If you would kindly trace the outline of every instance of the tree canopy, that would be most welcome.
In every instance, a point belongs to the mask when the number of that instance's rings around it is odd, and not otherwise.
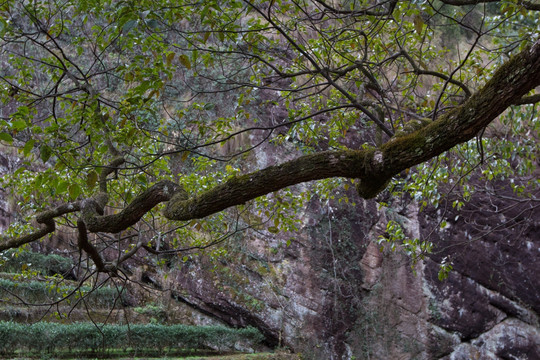
[[[535,108],[540,100],[540,70],[539,3],[532,1],[396,1],[319,1],[186,1],[46,0],[29,1],[7,0],[0,5],[0,94],[1,102],[0,139],[3,152],[21,156],[21,163],[8,170],[0,186],[19,214],[0,240],[0,250],[17,247],[46,237],[62,227],[77,229],[77,248],[91,258],[97,271],[116,274],[120,264],[142,249],[159,254],[166,241],[170,252],[211,246],[254,224],[253,217],[272,231],[295,226],[288,213],[311,196],[327,196],[335,187],[355,185],[361,198],[372,199],[397,178],[408,189],[427,181],[410,175],[423,172],[449,177],[453,167],[461,178],[480,163],[489,165],[481,171],[491,177],[535,170],[539,124]],[[244,162],[264,145],[283,150],[284,161],[274,165],[256,158],[257,169],[248,169]],[[322,183],[318,191],[290,192],[287,188],[310,180],[343,179],[347,180]],[[457,147],[463,156],[447,157],[448,167],[428,162]],[[105,259],[99,249],[105,245],[119,251],[115,260]],[[408,170],[421,163],[430,169]],[[126,248],[114,245],[129,238]],[[485,129],[494,122],[492,132]]]

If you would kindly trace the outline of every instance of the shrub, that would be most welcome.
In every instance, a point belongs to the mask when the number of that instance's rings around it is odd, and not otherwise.
[[[55,254],[45,254],[28,251],[9,250],[2,253],[2,271],[7,272],[17,273],[27,268],[31,269],[43,275],[53,275],[57,274],[65,277],[69,276],[74,266],[72,259]]]
[[[76,291],[76,287],[66,285],[60,282],[48,281],[34,281],[22,282],[5,279],[0,278],[0,295],[2,298],[7,297],[12,293],[28,302],[37,303],[49,303],[57,301],[67,297],[71,301],[77,301],[82,295],[89,306],[93,307],[112,308],[119,297],[120,302],[124,302],[125,293],[121,288],[117,289],[113,287],[102,287],[97,289],[93,289],[88,286],[82,286]],[[121,291],[120,296],[117,291]]]
[[[254,328],[236,329],[217,326],[200,326],[174,325],[170,326],[154,324],[116,325],[102,325],[98,327],[91,323],[64,324],[41,322],[27,325],[10,322],[0,322],[0,354],[11,354],[16,350],[25,350],[35,352],[74,351],[88,351],[101,352],[114,349],[125,349],[129,347],[136,351],[145,351],[152,350],[163,353],[168,349],[201,349],[206,348],[210,345],[221,350],[233,347],[236,342],[243,341],[256,345],[263,340],[262,334]]]

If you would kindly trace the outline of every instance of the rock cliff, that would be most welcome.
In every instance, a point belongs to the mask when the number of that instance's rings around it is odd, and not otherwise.
[[[263,230],[249,230],[229,245],[227,254],[216,269],[204,256],[174,270],[168,281],[175,298],[197,310],[235,326],[253,325],[265,334],[268,345],[288,347],[310,359],[540,359],[540,330],[539,326],[540,294],[540,214],[538,207],[539,190],[525,198],[513,194],[508,181],[489,181],[473,178],[477,191],[460,211],[451,206],[454,199],[451,194],[435,208],[429,206],[421,211],[417,202],[407,198],[396,199],[382,193],[378,200],[363,200],[351,189],[345,194],[351,202],[311,200],[298,214],[302,225],[298,232],[277,234]],[[433,253],[412,267],[410,259],[399,251],[382,250],[377,240],[390,220],[400,223],[409,237],[430,240],[434,245]],[[288,155],[270,144],[263,144],[250,160],[254,167],[265,167]],[[446,280],[438,280],[439,264],[445,258],[452,262],[453,269]],[[349,147],[356,148],[363,142],[359,134],[351,134],[347,139]],[[260,141],[255,134],[248,139],[255,145]],[[314,184],[304,184],[296,190],[308,189]],[[264,120],[269,115],[261,111],[257,115]]]
[[[251,325],[263,330],[269,345],[289,347],[310,359],[472,359],[540,359],[539,301],[540,297],[540,278],[536,275],[540,269],[540,215],[534,203],[517,198],[500,182],[497,191],[478,192],[459,213],[444,202],[438,209],[428,208],[421,212],[413,201],[395,201],[387,207],[378,207],[376,202],[359,200],[355,206],[330,202],[325,205],[313,200],[302,214],[303,228],[296,234],[275,234],[263,231],[249,232],[230,249],[229,256],[215,272],[203,259],[177,270],[171,283],[176,298],[205,313],[219,318],[232,325]],[[376,241],[390,219],[402,223],[411,237],[430,238],[435,244],[434,253],[411,268],[410,259],[398,251],[381,250]],[[438,280],[439,263],[444,256],[452,260],[454,269],[446,280]],[[449,224],[441,231],[435,231],[443,218]]]

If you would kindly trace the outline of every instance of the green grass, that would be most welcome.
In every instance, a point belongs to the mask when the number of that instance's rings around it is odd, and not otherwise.
[[[279,352],[280,353],[265,353],[243,354],[227,354],[206,356],[198,355],[185,356],[149,357],[120,357],[114,359],[118,360],[159,360],[163,359],[174,360],[297,360],[302,359],[297,355]],[[12,360],[26,360],[33,359],[54,360],[58,359],[67,360],[79,360],[80,357],[75,358],[71,357],[50,357],[46,355],[25,357],[8,358]],[[97,358],[93,357],[87,357],[87,359],[92,360],[102,359],[102,357]]]

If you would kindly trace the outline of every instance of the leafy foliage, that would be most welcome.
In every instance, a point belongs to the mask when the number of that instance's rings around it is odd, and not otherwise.
[[[1,268],[3,272],[19,273],[29,268],[42,275],[59,275],[65,277],[72,271],[74,265],[72,260],[69,258],[54,254],[47,255],[30,251],[17,251],[11,250],[2,253]]]
[[[459,209],[474,190],[468,180],[479,173],[490,181],[514,174],[529,175],[537,168],[538,123],[534,105],[540,101],[534,90],[538,85],[538,6],[526,1],[464,1],[461,5],[447,1],[326,2],[322,1],[206,1],[202,4],[180,1],[171,6],[169,1],[7,1],[0,5],[0,43],[3,69],[0,75],[0,139],[3,147],[17,152],[23,162],[1,179],[0,187],[10,195],[18,219],[3,236],[2,250],[38,240],[62,227],[78,235],[77,247],[95,264],[86,267],[89,276],[97,272],[120,276],[122,263],[138,253],[177,254],[186,262],[199,251],[225,243],[244,230],[265,228],[271,233],[297,231],[299,222],[295,217],[310,200],[338,198],[355,203],[342,195],[353,182],[362,198],[376,197],[396,175],[392,187],[394,196],[410,195],[424,206],[439,206],[447,191],[462,192],[453,204]],[[429,239],[407,240],[389,223],[390,243],[401,242],[409,254],[429,251]],[[275,166],[255,149],[265,146],[267,151],[279,149],[284,162]],[[515,193],[524,196],[539,184],[533,179],[526,184],[515,184]],[[312,180],[323,180],[312,188],[294,185]],[[216,257],[227,252],[225,247],[215,250]],[[106,257],[104,247],[117,255]]]
[[[382,245],[381,250],[384,250],[384,246],[388,245],[391,251],[395,251],[400,246],[406,254],[411,257],[413,266],[413,268],[418,260],[423,259],[425,255],[431,252],[433,245],[431,242],[425,241],[421,241],[417,238],[411,239],[406,236],[401,225],[395,221],[391,220],[387,223],[386,232],[387,236],[380,235],[377,242]]]
[[[168,326],[151,324],[145,325],[97,325],[90,323],[63,324],[40,322],[31,325],[8,322],[0,322],[0,353],[7,355],[13,355],[15,349],[24,350],[39,353],[52,353],[62,350],[69,350],[75,353],[85,350],[92,350],[96,354],[105,354],[108,350],[129,348],[135,352],[151,349],[156,350],[163,354],[172,349],[203,349],[210,343],[222,349],[232,348],[237,341],[244,341],[254,346],[262,340],[262,335],[254,328],[235,329],[217,326],[207,326],[201,327],[181,325]]]
[[[18,303],[21,301],[31,304],[53,304],[61,301],[68,302],[75,305],[82,301],[86,306],[95,307],[100,307],[112,309],[123,302],[122,298],[126,296],[121,288],[107,287],[103,287],[96,289],[89,286],[85,286],[67,285],[58,281],[26,281],[6,279],[0,279],[0,296],[4,302]]]

